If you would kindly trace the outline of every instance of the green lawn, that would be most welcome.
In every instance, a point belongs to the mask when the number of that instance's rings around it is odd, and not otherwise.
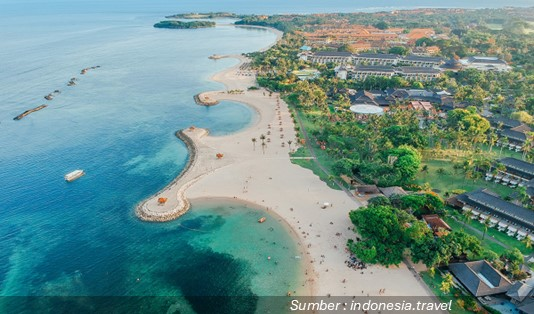
[[[501,147],[494,146],[491,153],[491,157],[498,159],[506,157],[513,157],[518,159],[522,159],[522,152],[518,152],[514,151],[504,148],[501,151]],[[481,149],[489,154],[489,145],[483,143],[480,147]]]
[[[460,307],[457,301],[460,298],[465,297],[461,290],[453,287],[451,290],[450,295],[444,295],[440,288],[442,278],[438,270],[434,276],[435,277],[431,277],[428,272],[421,272],[420,274],[423,280],[426,284],[433,292],[437,296],[441,302],[445,302],[447,303],[452,300],[452,304],[450,313],[461,314],[466,313],[474,313],[472,312]]]
[[[499,31],[503,29],[503,25],[501,24],[492,23],[489,23],[486,25],[490,30]]]
[[[307,132],[311,142],[309,143],[312,147],[317,159],[326,170],[331,174],[333,174],[332,167],[335,161],[335,160],[328,155],[326,151],[321,149],[317,143],[313,141],[311,133],[316,126],[307,118],[307,115],[322,115],[321,111],[312,112],[314,111],[305,113],[300,112],[300,117],[303,125]],[[305,168],[309,169],[323,181],[328,184],[331,188],[340,190],[339,186],[338,186],[329,179],[327,174],[320,168],[314,160],[300,159],[292,159],[293,163]],[[306,145],[303,146],[290,156],[294,157],[310,157],[311,155]],[[343,183],[342,180],[337,180]]]
[[[530,254],[534,252],[534,248],[527,248],[524,243],[520,241],[513,237],[508,236],[506,233],[498,231],[496,228],[488,228],[486,239],[489,237],[493,238],[510,247],[514,247],[518,249],[525,255]],[[475,236],[480,239],[481,235],[474,232],[468,228],[464,228],[463,222],[459,222],[455,220],[450,217],[445,217],[445,221],[450,225],[453,230],[459,230],[464,229],[467,233]],[[508,250],[508,249],[494,242],[488,240],[484,240],[482,244],[486,248],[491,250],[500,255]],[[483,224],[476,220],[471,219],[466,223],[470,226],[473,227],[483,233],[484,228]],[[457,217],[461,220],[464,218],[462,217]]]
[[[481,188],[487,188],[497,193],[502,197],[506,197],[514,193],[514,190],[508,187],[481,179],[475,181],[471,180],[466,180],[462,170],[458,170],[456,175],[453,166],[453,162],[444,160],[428,160],[422,162],[422,166],[427,164],[428,168],[428,173],[420,172],[417,176],[415,183],[421,185],[427,182],[431,185],[432,189],[439,190],[439,195],[444,196],[445,192],[456,189],[460,189],[468,191],[472,191]],[[442,168],[445,170],[445,174],[441,175],[437,173],[438,168]]]
[[[309,169],[331,188],[335,189],[340,190],[339,186],[338,186],[329,179],[327,174],[323,170],[319,168],[314,160],[306,159],[291,159],[292,163],[296,164],[304,168]],[[291,154],[291,157],[307,157],[312,156],[306,146],[299,148],[295,153]],[[322,164],[326,167],[324,163]],[[317,150],[316,153],[317,155]]]

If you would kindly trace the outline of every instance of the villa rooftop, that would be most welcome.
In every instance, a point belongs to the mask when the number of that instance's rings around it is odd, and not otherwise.
[[[456,197],[459,202],[478,208],[484,212],[488,212],[493,215],[509,221],[514,224],[519,225],[528,230],[534,230],[534,211],[528,209],[524,207],[505,201],[483,189],[480,189],[475,191],[459,195]]]
[[[519,126],[522,124],[521,122],[517,120],[504,117],[495,117],[491,119],[491,122],[496,126],[502,123],[503,127],[508,128],[514,128]]]
[[[431,74],[436,74],[441,72],[437,69],[436,69],[429,67],[413,67],[403,66],[405,67],[401,67],[402,72],[405,73],[412,73]]]
[[[354,69],[356,71],[360,71],[379,72],[388,72],[392,73],[396,71],[395,70],[393,67],[389,66],[355,66]]]
[[[517,131],[510,129],[506,129],[501,132],[501,135],[513,140],[520,141],[518,142],[522,142],[526,141],[527,137],[527,136],[525,133]]]
[[[364,53],[360,54],[354,56],[356,57],[373,59],[388,59],[395,60],[399,58],[399,56],[394,54],[375,54],[367,53]]]
[[[341,57],[350,57],[353,55],[349,52],[343,51],[319,51],[314,54],[317,56],[332,57],[330,56]]]
[[[518,159],[511,157],[507,157],[499,160],[500,163],[504,165],[509,171],[511,169],[516,171],[522,178],[530,179],[528,180],[534,179],[534,164]]]
[[[454,263],[449,265],[449,269],[455,276],[474,296],[478,297],[503,293],[507,292],[510,288],[512,284],[507,278],[494,268],[486,260],[477,261],[462,263]]]
[[[411,61],[431,62],[433,62],[438,63],[443,61],[443,59],[439,57],[422,56],[414,55],[410,55],[403,57],[402,60]]]

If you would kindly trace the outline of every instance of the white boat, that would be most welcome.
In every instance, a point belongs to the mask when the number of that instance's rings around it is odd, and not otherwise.
[[[67,182],[71,182],[85,175],[85,172],[82,170],[75,170],[65,175],[64,177]]]

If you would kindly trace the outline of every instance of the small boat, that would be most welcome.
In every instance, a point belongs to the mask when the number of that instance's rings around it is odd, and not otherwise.
[[[75,170],[69,173],[64,176],[65,181],[70,182],[71,182],[85,175],[85,172],[82,170]]]
[[[266,217],[262,217],[257,221],[260,223],[262,223],[266,221]]]

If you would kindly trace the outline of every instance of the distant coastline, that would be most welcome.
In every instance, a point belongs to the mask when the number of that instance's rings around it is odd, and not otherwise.
[[[208,12],[206,13],[194,13],[176,14],[167,16],[164,18],[181,19],[206,19],[227,18],[239,18],[243,16],[234,13],[224,12]]]
[[[216,23],[215,22],[207,21],[194,21],[188,22],[176,21],[172,21],[166,20],[168,21],[161,21],[153,25],[156,28],[179,29],[189,29],[208,28],[215,27]]]

